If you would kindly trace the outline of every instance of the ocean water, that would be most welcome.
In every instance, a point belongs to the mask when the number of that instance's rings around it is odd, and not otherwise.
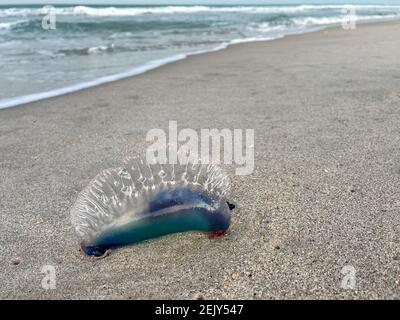
[[[338,5],[275,5],[273,6],[117,6],[113,7],[95,6],[55,6],[52,12],[55,17],[55,29],[46,30],[42,26],[42,19],[48,14],[48,10],[38,6],[0,6],[0,108],[8,107],[73,91],[137,74],[169,62],[185,58],[188,54],[199,53],[221,49],[232,43],[247,41],[270,40],[289,34],[306,32],[333,25],[340,25],[345,18],[343,10],[344,6]],[[400,18],[400,6],[360,6],[355,6],[356,21],[382,20]]]

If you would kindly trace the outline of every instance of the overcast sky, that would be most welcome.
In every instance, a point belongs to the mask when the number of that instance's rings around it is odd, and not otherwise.
[[[265,4],[301,4],[310,3],[333,4],[343,3],[348,4],[364,4],[368,3],[379,4],[400,4],[400,0],[282,0],[217,0],[146,0],[75,0],[0,0],[0,4],[90,4],[131,4],[145,4],[149,5],[156,4],[213,4]]]

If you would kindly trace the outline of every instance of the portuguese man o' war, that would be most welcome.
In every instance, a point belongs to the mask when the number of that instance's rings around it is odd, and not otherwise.
[[[122,167],[106,170],[97,175],[79,195],[71,210],[71,217],[72,223],[81,242],[81,248],[86,255],[93,256],[102,256],[110,249],[169,234],[188,231],[201,231],[217,235],[223,235],[229,227],[231,218],[231,210],[235,207],[227,199],[229,188],[228,176],[216,165],[197,164],[191,163],[185,164],[149,164],[146,160],[139,158],[127,159]]]

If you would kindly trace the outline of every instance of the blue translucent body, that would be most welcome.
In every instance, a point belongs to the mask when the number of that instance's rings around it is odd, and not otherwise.
[[[202,231],[206,232],[221,231],[225,231],[229,228],[230,220],[230,207],[225,201],[221,200],[215,203],[213,199],[201,190],[192,190],[188,188],[181,187],[174,190],[163,191],[156,194],[149,202],[149,208],[147,212],[139,217],[134,218],[122,225],[114,228],[107,229],[103,232],[88,246],[81,246],[87,255],[101,256],[107,249],[123,245],[135,243],[145,240],[169,234],[188,231]]]

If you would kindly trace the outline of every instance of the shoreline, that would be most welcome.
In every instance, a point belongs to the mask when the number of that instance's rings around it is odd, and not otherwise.
[[[398,56],[400,44],[400,21],[376,24],[366,24],[353,31],[346,31],[339,28],[288,37],[274,41],[239,44],[220,51],[195,56],[151,70],[143,74],[65,95],[0,111],[0,240],[2,247],[0,254],[0,299],[192,299],[199,293],[206,299],[400,299],[400,201],[399,184],[400,62]],[[169,120],[177,121],[178,129],[190,128],[198,132],[203,128],[254,129],[254,172],[248,176],[237,176],[227,169],[231,182],[232,200],[238,207],[233,211],[230,230],[223,238],[211,239],[201,233],[192,232],[172,235],[117,249],[102,260],[86,259],[79,250],[79,243],[70,220],[70,211],[78,195],[100,171],[119,166],[127,156],[136,156],[147,147],[146,136],[149,130],[160,128],[167,132]],[[43,266],[54,266],[56,273],[56,290],[43,290]],[[355,289],[343,289],[343,271],[356,270]]]
[[[261,42],[274,41],[293,36],[299,36],[312,33],[322,32],[331,29],[342,29],[338,24],[324,26],[314,26],[308,30],[301,32],[293,32],[269,38],[261,38],[235,39],[226,43],[222,43],[213,48],[205,50],[200,50],[172,55],[164,58],[156,59],[121,72],[100,77],[93,80],[57,88],[47,91],[24,95],[0,100],[0,110],[24,105],[73,93],[110,83],[138,76],[147,72],[161,67],[166,65],[184,60],[193,56],[211,53],[227,49],[232,46],[243,44]],[[357,22],[357,26],[387,23],[392,23],[400,20],[400,18],[392,18],[386,20],[378,21],[374,20],[364,21],[362,20]]]

